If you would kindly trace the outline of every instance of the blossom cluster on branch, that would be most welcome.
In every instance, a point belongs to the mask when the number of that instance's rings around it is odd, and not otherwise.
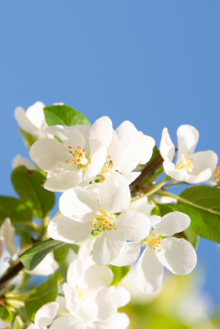
[[[8,252],[7,269],[1,272],[0,285],[0,328],[16,328],[43,329],[49,327],[53,329],[64,328],[83,329],[87,328],[102,329],[126,329],[129,325],[129,319],[126,314],[118,312],[118,308],[125,306],[130,300],[130,294],[123,286],[116,286],[129,271],[132,263],[135,268],[135,283],[142,293],[153,294],[161,290],[164,266],[175,275],[187,275],[195,268],[197,261],[196,251],[199,235],[215,242],[220,242],[220,217],[219,170],[217,166],[218,156],[212,151],[194,152],[199,136],[198,130],[189,125],[181,125],[177,131],[178,144],[176,149],[170,138],[167,128],[163,130],[159,150],[155,145],[154,139],[137,130],[131,122],[125,120],[115,131],[111,120],[106,116],[97,119],[92,126],[84,115],[72,108],[61,103],[46,106],[38,101],[25,112],[21,107],[16,108],[15,117],[21,128],[20,132],[28,149],[33,163],[19,156],[14,157],[13,164],[12,183],[20,199],[0,197],[0,254],[3,263],[3,252]],[[27,291],[26,286],[29,282],[30,276],[50,276],[44,283]],[[58,213],[50,219],[49,214],[54,205],[54,192],[60,192]],[[179,195],[171,194],[168,189],[181,184],[188,187]],[[20,246],[15,241],[15,235],[20,236]],[[71,252],[74,256],[71,262],[67,260]]]

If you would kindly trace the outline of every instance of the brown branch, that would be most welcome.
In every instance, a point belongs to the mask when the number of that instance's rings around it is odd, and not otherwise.
[[[11,280],[24,268],[24,266],[19,260],[19,263],[14,266],[11,270],[4,275],[3,276],[0,280],[0,289],[2,288]]]
[[[135,181],[133,181],[130,185],[130,191],[132,192],[137,185],[148,175],[153,172],[156,168],[160,166],[163,162],[164,161],[161,155],[159,155],[153,160],[142,170],[141,174],[137,177]]]

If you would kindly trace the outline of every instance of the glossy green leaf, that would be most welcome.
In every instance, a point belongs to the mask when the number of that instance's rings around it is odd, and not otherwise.
[[[55,105],[51,106],[48,106],[44,108],[44,112],[46,121],[48,125],[48,126],[59,125],[73,126],[74,125],[86,125],[91,126],[90,122],[88,120],[83,114],[76,110],[68,106],[64,105]]]
[[[19,132],[21,135],[27,148],[30,149],[30,148],[33,144],[33,143],[37,141],[38,139],[37,137],[30,134],[21,129],[19,129]]]
[[[178,210],[188,215],[191,219],[191,224],[190,228],[198,235],[209,240],[220,243],[220,190],[207,186],[197,186],[185,190],[178,197]]]
[[[25,303],[25,308],[27,315],[31,318],[29,319],[34,320],[35,315],[36,311],[42,307],[45,304],[49,302],[55,301],[57,296],[59,283],[64,279],[60,273],[55,273],[45,282],[36,288],[32,290],[29,296],[27,301]]]
[[[64,245],[64,243],[62,242],[50,239],[51,240],[47,240],[35,243],[32,247],[28,249],[20,255],[19,256],[20,259],[23,264],[27,270],[33,270],[44,258],[47,254]]]
[[[55,198],[54,193],[49,191],[45,189],[42,185],[45,179],[43,175],[37,171],[30,171],[22,166],[18,166],[12,173],[11,179],[12,179],[13,186],[23,202],[31,209],[34,216],[41,219],[45,217],[55,204]]]
[[[120,267],[115,266],[111,265],[108,265],[108,267],[112,270],[114,277],[112,282],[111,285],[117,285],[128,273],[130,271],[131,265]]]
[[[65,260],[68,254],[69,250],[69,246],[66,244],[63,245],[55,250],[54,251],[54,257],[57,262],[60,263]]]
[[[177,210],[177,206],[175,204],[169,203],[171,204],[156,204],[154,209],[152,210],[151,215],[157,215],[162,217],[168,213],[172,212]]]
[[[0,305],[0,319],[1,319],[6,322],[10,322],[12,321],[14,316],[11,310],[7,308],[9,307],[5,306],[7,307],[1,307]]]
[[[0,196],[0,225],[2,224],[5,219],[5,218],[9,217],[10,218],[13,225],[16,229],[17,234],[18,233],[22,231],[33,233],[35,232],[35,226],[32,222],[32,214],[30,209],[21,201],[15,198],[9,197]]]

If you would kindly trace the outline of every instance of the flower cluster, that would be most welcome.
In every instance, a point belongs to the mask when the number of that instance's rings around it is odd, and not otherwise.
[[[167,128],[163,129],[159,150],[155,146],[154,139],[137,130],[131,122],[125,121],[114,131],[111,119],[106,116],[100,118],[91,126],[86,118],[80,113],[62,103],[55,104],[47,108],[43,103],[37,102],[25,111],[19,106],[15,111],[15,117],[21,128],[20,132],[26,140],[33,163],[18,155],[14,159],[12,181],[20,198],[13,200],[14,208],[2,207],[3,216],[0,228],[0,262],[7,261],[0,279],[0,327],[5,328],[11,326],[17,315],[21,329],[24,320],[24,328],[31,329],[59,328],[86,329],[126,329],[129,324],[129,317],[117,310],[130,302],[130,293],[122,286],[114,285],[124,278],[122,274],[117,282],[117,268],[125,267],[124,272],[129,271],[129,265],[135,264],[135,285],[143,294],[155,294],[161,289],[164,267],[176,275],[187,275],[195,268],[197,261],[196,244],[197,234],[203,236],[207,234],[199,227],[191,225],[195,219],[193,210],[188,212],[176,203],[176,199],[203,211],[207,211],[207,203],[203,203],[204,196],[203,185],[200,190],[203,196],[198,200],[189,201],[195,190],[183,197],[168,193],[167,188],[180,184],[195,184],[206,183],[219,186],[220,177],[217,165],[218,157],[212,150],[194,153],[199,136],[198,131],[190,125],[182,125],[177,129],[178,148],[176,149],[170,138]],[[34,298],[39,300],[35,307],[35,314],[29,310],[28,298],[37,291],[20,293],[19,289],[30,276],[52,276],[53,290],[45,300],[42,292],[47,286],[41,287]],[[53,192],[60,192],[58,213],[50,220],[49,213],[54,203]],[[23,269],[23,278],[18,278],[14,288],[8,288],[7,283]],[[210,213],[217,216],[216,205],[212,203]],[[18,243],[14,238],[19,232],[22,236]],[[44,199],[52,197],[50,206]],[[62,259],[66,259],[65,266],[61,268]],[[31,319],[31,321],[23,312],[24,308]],[[157,180],[163,173],[164,177],[162,181]],[[41,224],[37,224],[35,217],[39,218]],[[73,258],[70,252],[71,248],[75,253]],[[59,256],[59,248],[64,248]],[[207,235],[214,234],[212,229]],[[58,276],[62,271],[62,279]],[[65,121],[66,125],[59,125]],[[168,180],[173,182],[167,185]]]

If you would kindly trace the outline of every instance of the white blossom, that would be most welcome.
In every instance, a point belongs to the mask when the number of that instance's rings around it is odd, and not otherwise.
[[[83,125],[78,125],[69,127],[65,126],[53,126],[49,127],[45,130],[46,132],[56,136],[62,141],[62,143],[48,138],[39,140],[33,144],[30,150],[30,155],[33,161],[42,169],[47,172],[47,180],[45,184],[45,188],[52,191],[65,191],[70,188],[78,186],[81,182],[85,181],[88,184],[101,170],[106,158],[107,153],[107,149],[112,139],[112,121],[107,117],[102,117],[95,122],[91,128]]]
[[[121,140],[125,138],[132,138],[138,145],[139,151],[140,153],[139,164],[144,164],[148,162],[151,158],[155,144],[155,140],[152,137],[144,135],[143,133],[137,130],[133,124],[129,121],[125,121],[116,129],[116,133],[118,137],[118,140]],[[139,154],[137,151],[137,156],[139,156]]]
[[[44,114],[43,109],[46,105],[39,101],[38,101],[28,108],[26,112],[25,112],[23,108],[19,106],[15,110],[15,118],[17,121],[22,130],[23,130],[28,133],[35,136],[40,139],[42,138],[49,137],[47,133],[44,131],[47,126]]]
[[[163,164],[164,170],[167,174],[175,180],[180,181],[184,181],[188,183],[195,184],[207,181],[212,175],[215,171],[218,159],[217,155],[212,151],[207,151],[194,153],[196,146],[198,141],[199,135],[198,131],[192,126],[188,125],[183,125],[178,128],[177,132],[178,142],[178,151],[176,164],[172,163],[175,153],[175,148],[170,138],[167,128],[163,129],[161,141],[160,146],[160,151],[162,156],[164,160]]]
[[[6,218],[0,228],[0,240],[4,248],[7,250],[11,257],[12,257],[16,254],[17,250],[17,248],[14,241],[15,235],[15,229],[11,223],[11,222],[10,218]]]
[[[86,327],[82,320],[79,319],[75,317],[66,316],[60,317],[54,320],[57,314],[59,308],[59,304],[55,302],[51,302],[44,305],[36,312],[34,324],[29,325],[27,329],[44,329],[50,326],[50,329],[59,329],[62,327],[66,329],[86,329]]]
[[[16,155],[13,160],[12,163],[12,168],[14,169],[20,166],[24,166],[26,169],[31,170],[36,170],[36,167],[27,159],[19,155]]]
[[[107,321],[96,321],[91,323],[87,323],[87,329],[125,329],[129,326],[130,322],[129,318],[128,317],[125,313],[117,313],[114,317]]]
[[[105,288],[109,286],[113,279],[113,275],[111,270],[108,267],[93,265],[87,268],[85,262],[81,259],[72,262],[68,268],[67,277],[67,283],[64,283],[63,289],[66,301],[66,307],[69,312],[73,315],[77,316],[85,321],[94,321],[98,319],[101,314],[102,319],[107,320],[111,318],[117,311],[115,308],[112,315],[112,302],[110,297],[106,293],[105,297],[107,297],[102,299],[103,295],[100,291]]]
[[[148,217],[142,213],[132,210],[128,210],[130,202],[130,191],[124,179],[117,175],[110,175],[101,186],[99,201],[93,193],[80,188],[69,189],[68,191],[64,192],[60,199],[59,206],[62,214],[52,219],[49,224],[48,229],[48,235],[54,239],[69,243],[78,243],[86,240],[92,232],[99,235],[93,246],[93,259],[97,265],[106,265],[118,257],[119,252],[124,246],[127,240],[132,240],[137,241],[142,239],[149,234],[150,224]],[[121,213],[118,217],[117,213]]]
[[[195,267],[197,260],[196,252],[191,244],[184,239],[178,239],[171,236],[184,230],[190,225],[190,218],[186,215],[180,212],[171,212],[162,217],[156,216],[150,217],[151,225],[150,233],[146,238],[139,242],[132,242],[127,244],[122,251],[118,259],[112,262],[113,265],[120,266],[124,266],[132,263],[138,259],[142,247],[146,247],[138,261],[136,267],[136,284],[142,292],[151,294],[159,291],[161,287],[164,266],[174,274],[183,275],[190,273]],[[164,239],[160,237],[166,237]]]

